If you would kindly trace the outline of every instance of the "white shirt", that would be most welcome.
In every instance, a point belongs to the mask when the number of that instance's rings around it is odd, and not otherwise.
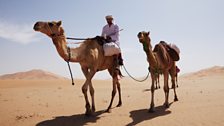
[[[114,24],[113,23],[110,27],[108,24],[104,26],[102,30],[102,34],[100,35],[105,36],[110,36],[112,40],[113,41],[117,44],[119,45],[117,46],[120,46],[119,39],[119,29],[118,25]]]

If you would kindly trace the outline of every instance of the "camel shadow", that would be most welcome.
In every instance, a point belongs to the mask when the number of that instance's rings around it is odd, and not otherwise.
[[[146,120],[150,120],[154,118],[167,115],[171,113],[171,111],[167,110],[163,105],[161,106],[155,107],[155,111],[154,113],[150,113],[149,114],[148,109],[144,109],[136,110],[130,112],[130,117],[131,117],[133,121],[125,126],[131,126],[136,125]]]
[[[151,91],[151,89],[145,89],[141,92],[146,92]],[[163,91],[163,88],[158,88],[156,89],[155,87],[155,91],[156,90],[162,89]],[[170,90],[174,88],[169,88]],[[177,87],[176,86],[176,88],[177,88]]]
[[[85,114],[80,114],[68,116],[61,116],[55,117],[55,118],[51,120],[47,120],[40,122],[35,126],[82,126],[87,124],[88,123],[95,123],[102,117],[98,117],[106,111],[103,110],[96,112],[94,115],[86,117]]]
[[[146,92],[151,91],[151,89],[145,89],[141,92]],[[154,90],[159,90],[161,88],[156,88],[158,89],[154,88],[156,89]]]

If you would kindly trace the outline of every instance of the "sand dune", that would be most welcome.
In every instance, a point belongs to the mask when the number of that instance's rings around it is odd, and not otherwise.
[[[53,73],[38,69],[34,69],[29,71],[23,72],[19,72],[11,74],[7,74],[0,76],[0,79],[5,80],[15,79],[20,80],[47,80],[62,79],[67,79],[67,78],[57,75]]]
[[[85,117],[83,113],[85,112],[85,103],[81,88],[85,80],[75,80],[75,86],[71,85],[70,80],[0,80],[0,126],[80,126],[84,125],[111,126],[130,126],[134,125],[147,126],[195,126],[220,126],[224,125],[224,101],[222,100],[224,96],[224,77],[218,76],[223,74],[222,71],[223,67],[219,68],[215,67],[197,72],[205,74],[207,75],[202,77],[197,74],[192,73],[190,77],[194,77],[190,79],[188,77],[180,77],[177,92],[179,100],[178,102],[173,102],[173,90],[170,90],[169,102],[171,106],[167,109],[163,108],[164,96],[163,88],[155,91],[155,101],[156,113],[148,113],[147,111],[149,107],[150,99],[150,80],[140,83],[129,80],[121,80],[123,105],[120,107],[115,107],[118,101],[118,97],[115,97],[113,108],[111,113],[104,113],[104,110],[108,107],[110,100],[112,88],[111,80],[94,80],[93,83],[95,90],[96,113],[91,117]],[[219,74],[213,74],[218,71]],[[213,72],[212,76],[209,74]]]
[[[196,72],[184,74],[180,77],[190,78],[205,77],[220,76],[224,76],[224,67],[222,66],[214,66],[212,67],[200,70]]]

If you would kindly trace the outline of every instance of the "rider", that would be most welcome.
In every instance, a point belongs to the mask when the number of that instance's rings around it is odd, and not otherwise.
[[[114,42],[116,44],[120,47],[119,38],[119,29],[118,25],[113,23],[113,17],[112,15],[108,15],[104,18],[106,18],[107,24],[103,27],[101,37],[102,35],[105,39],[111,41],[109,42]],[[118,58],[118,63],[119,65],[123,65],[123,60],[121,56],[121,53],[115,56],[116,58],[117,60]]]

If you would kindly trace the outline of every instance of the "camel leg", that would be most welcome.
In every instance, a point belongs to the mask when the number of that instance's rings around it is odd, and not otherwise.
[[[164,105],[167,109],[169,107],[169,103],[168,100],[169,96],[169,92],[168,79],[169,75],[168,77],[168,71],[165,71],[164,74],[164,87],[165,97],[165,101]]]
[[[85,113],[86,115],[90,115],[91,114],[90,103],[89,102],[87,93],[88,89],[88,82],[86,79],[86,81],[82,87],[82,91],[84,95],[86,104],[85,106],[86,108],[86,112]]]
[[[90,91],[90,93],[92,101],[92,112],[95,112],[95,105],[94,92],[95,92],[91,81],[90,83],[90,87],[89,85]]]
[[[175,85],[173,89],[174,91],[174,101],[178,101],[177,95],[176,93],[176,89]],[[172,84],[176,85],[175,84],[175,79],[172,78]]]
[[[176,76],[175,76],[177,88],[179,87],[178,84],[178,76],[176,72]]]
[[[88,116],[92,114],[92,111],[95,111],[95,107],[94,96],[94,88],[93,88],[91,80],[95,73],[90,70],[90,71],[89,73],[88,68],[82,68],[82,70],[86,78],[86,80],[83,86],[82,87],[82,91],[84,95],[86,103],[85,108],[86,106],[86,110],[85,114]],[[92,100],[92,106],[92,110],[89,102],[88,97],[87,90],[88,92],[88,87],[90,88],[90,92]]]
[[[113,87],[112,94],[111,101],[106,111],[106,112],[110,112],[111,107],[114,99],[114,97],[116,94],[116,90],[117,78],[115,77],[113,77]]]
[[[154,74],[151,74],[151,78],[152,82],[151,87],[151,102],[150,107],[148,111],[149,113],[150,111],[150,113],[155,111],[154,108],[155,104],[154,106],[154,94],[155,88],[154,83],[155,79],[156,79]],[[153,73],[152,71],[151,73]]]
[[[121,90],[119,80],[117,83],[117,88],[119,95],[119,101],[117,107],[120,107],[122,105],[121,94]]]
[[[176,72],[176,68],[175,65],[171,68],[170,73],[172,85],[174,92],[174,101],[178,101],[177,95],[176,92],[176,85],[175,87],[176,83],[175,85],[175,79],[177,79],[176,76],[177,78],[176,74],[177,76]]]

